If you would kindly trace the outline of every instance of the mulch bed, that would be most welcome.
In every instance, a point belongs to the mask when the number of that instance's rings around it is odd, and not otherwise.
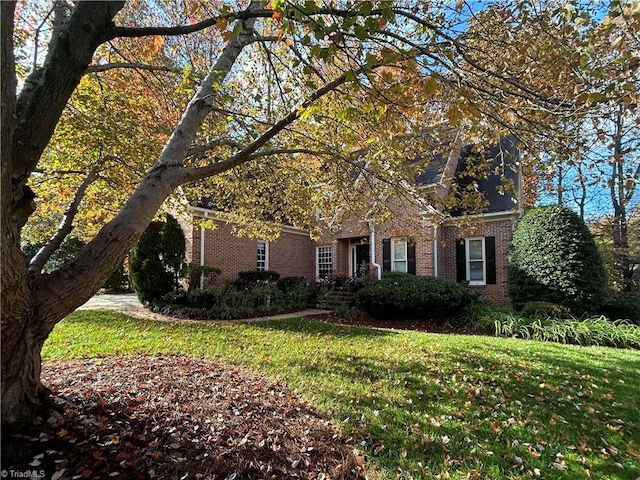
[[[79,479],[225,479],[366,479],[363,460],[332,425],[297,395],[285,387],[244,369],[181,356],[134,356],[100,359],[46,362],[42,374],[43,383],[50,389],[54,406],[42,417],[30,436],[23,436],[26,456],[22,464],[4,469],[19,472],[34,471],[54,480]]]
[[[467,324],[456,323],[452,323],[447,319],[400,319],[386,320],[373,318],[362,311],[357,310],[354,316],[348,318],[342,317],[334,313],[318,315],[310,317],[320,320],[332,323],[353,326],[387,329],[410,330],[433,333],[448,334],[475,335],[492,335],[491,331],[484,331],[476,329]]]

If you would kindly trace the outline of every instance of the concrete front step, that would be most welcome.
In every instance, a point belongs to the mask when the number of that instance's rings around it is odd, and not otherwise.
[[[342,290],[331,290],[324,295],[318,298],[317,308],[322,308],[334,310],[338,308],[343,305],[350,306],[354,304],[355,300],[355,295],[353,292]]]

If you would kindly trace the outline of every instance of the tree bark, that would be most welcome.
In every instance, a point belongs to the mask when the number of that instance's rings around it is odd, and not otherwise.
[[[2,399],[3,425],[19,425],[31,420],[38,405],[42,345],[57,323],[91,297],[122,262],[164,201],[177,186],[191,179],[190,172],[182,164],[203,121],[211,110],[216,92],[214,85],[221,85],[244,47],[252,42],[253,19],[244,20],[244,31],[228,44],[191,102],[156,163],[117,216],[102,229],[78,254],[72,261],[50,274],[28,271],[28,262],[20,250],[20,230],[33,210],[27,179],[35,167],[54,130],[63,109],[91,60],[93,53],[111,27],[111,19],[125,2],[81,2],[73,13],[66,30],[55,33],[43,68],[30,77],[16,102],[13,50],[11,45],[14,4],[2,4],[3,23],[2,68],[3,77],[2,174]],[[250,8],[259,8],[260,2],[252,2]],[[5,95],[5,85],[12,95]]]

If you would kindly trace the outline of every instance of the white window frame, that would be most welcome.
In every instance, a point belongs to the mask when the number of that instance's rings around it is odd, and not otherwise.
[[[405,239],[392,239],[391,246],[391,271],[398,271],[396,268],[396,262],[403,262],[405,265],[405,270],[401,271],[405,273],[408,272],[408,248],[409,242]],[[398,243],[404,243],[404,259],[395,259],[396,245]]]
[[[320,246],[316,246],[316,278],[320,278],[321,274],[320,273],[320,255],[321,251],[328,252],[330,260],[330,266],[328,274],[331,275],[333,272],[333,250],[331,245],[324,245]],[[321,262],[325,265],[329,265],[329,262]]]
[[[265,271],[269,270],[269,241],[259,240],[256,245],[256,270],[261,271]],[[258,259],[258,248],[260,244],[264,244],[264,260]],[[264,264],[262,269],[261,263],[265,263]]]
[[[486,254],[485,237],[470,237],[465,239],[465,256],[466,278],[470,285],[486,285],[487,274],[486,269]],[[470,241],[481,241],[481,245],[482,259],[470,259]],[[482,270],[483,276],[482,280],[471,280],[471,262],[482,262]]]

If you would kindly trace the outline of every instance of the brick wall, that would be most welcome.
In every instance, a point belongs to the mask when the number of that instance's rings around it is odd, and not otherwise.
[[[439,275],[456,281],[456,240],[469,237],[495,236],[496,260],[496,285],[470,286],[472,290],[480,293],[482,299],[488,302],[505,305],[511,305],[508,295],[507,284],[507,253],[517,218],[515,214],[510,217],[492,221],[486,220],[479,221],[471,225],[463,226],[444,225],[440,228],[438,242],[438,257]]]
[[[433,275],[434,256],[433,227],[430,220],[420,215],[417,207],[409,202],[393,198],[390,202],[390,207],[395,213],[386,221],[376,225],[375,242],[375,260],[382,268],[383,258],[383,240],[392,238],[399,239],[410,239],[415,242],[416,250],[416,275]],[[339,272],[349,271],[349,240],[364,237],[372,238],[369,225],[360,218],[353,215],[344,215],[340,228],[332,232],[326,231],[318,242],[319,245],[333,245],[334,271]]]
[[[438,276],[456,280],[456,239],[474,236],[495,236],[496,256],[496,285],[470,286],[481,295],[485,301],[506,305],[510,304],[507,292],[507,252],[517,218],[516,214],[494,219],[481,219],[465,226],[445,225],[438,228],[437,242],[434,242],[434,228],[429,219],[420,217],[415,210],[413,216],[398,215],[376,227],[375,261],[382,266],[383,238],[411,238],[416,244],[416,274],[421,275],[434,275],[435,257],[433,244],[437,244]],[[316,277],[316,246],[332,246],[333,268],[336,273],[349,271],[350,240],[370,236],[369,226],[356,218],[345,218],[340,229],[332,232],[327,231],[316,243],[304,232],[286,228],[278,239],[268,243],[268,268],[278,272],[282,276],[304,276],[312,283]],[[223,270],[219,280],[234,280],[240,271],[256,269],[257,240],[233,236],[232,226],[217,220],[217,229],[204,229],[204,246],[205,264],[215,266]],[[188,262],[200,265],[201,237],[200,226],[195,225],[191,230]]]
[[[222,270],[222,274],[218,277],[219,281],[232,280],[236,279],[238,272],[243,271],[254,270],[257,265],[257,245],[258,239],[254,239],[235,236],[232,232],[232,226],[222,221],[216,221],[217,228],[204,230],[204,264],[215,266]],[[315,245],[307,233],[289,231],[285,230],[277,240],[268,243],[268,269],[278,272],[282,277],[291,276],[305,276],[310,282],[315,279]],[[200,265],[201,259],[202,242],[200,226],[196,225],[192,228],[191,241],[191,254],[187,262]]]

